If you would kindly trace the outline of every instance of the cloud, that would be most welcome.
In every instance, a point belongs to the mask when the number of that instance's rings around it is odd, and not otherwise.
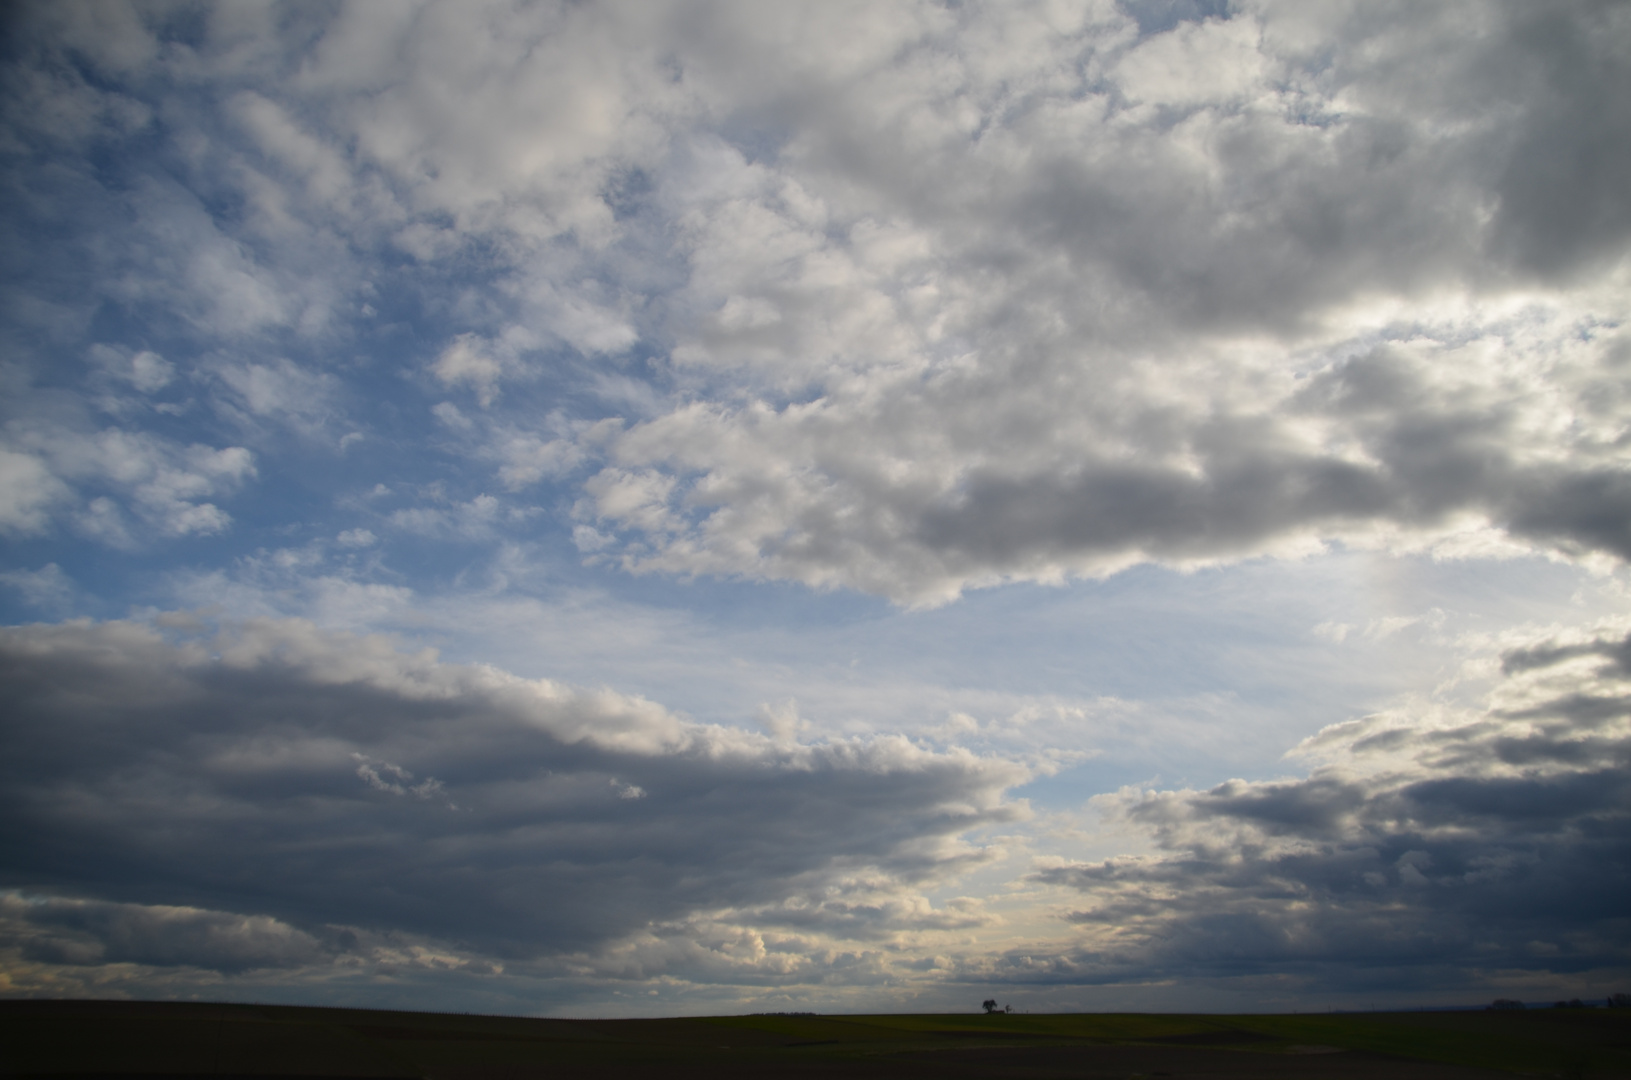
[[[128,384],[142,394],[150,395],[163,389],[175,380],[176,366],[150,350],[144,350],[131,354],[115,345],[95,344],[89,351],[90,356],[112,379]]]
[[[475,390],[478,401],[484,407],[491,405],[496,396],[503,365],[478,343],[471,334],[459,337],[440,355],[432,366],[432,372],[443,384],[451,387],[468,382]]]
[[[847,907],[836,928],[875,921],[932,926],[943,917],[924,903],[913,918],[896,909],[918,887],[985,858],[959,836],[1019,813],[1001,794],[1027,774],[1020,767],[960,751],[934,753],[895,735],[800,744],[689,722],[648,701],[402,654],[382,640],[327,634],[299,622],[251,622],[204,638],[127,622],[10,628],[2,633],[6,698],[13,703],[3,759],[8,857],[3,884],[65,904],[170,906],[219,914],[162,917],[141,933],[192,942],[209,919],[248,920],[307,948],[337,926],[443,944],[464,955],[527,962],[598,950],[656,927],[708,915],[751,927],[754,914],[806,903],[823,910],[828,889],[857,874],[868,880],[873,907]],[[74,938],[107,942],[99,922],[79,920]]]
[[[0,948],[16,947],[23,961],[75,967],[120,964],[172,967],[184,966],[226,972],[307,965],[335,951],[316,938],[275,919],[172,906],[127,904],[56,898],[30,898],[14,893],[0,894]]]
[[[1311,377],[1257,370],[1259,398],[1229,403],[1242,388],[1225,365],[1131,363],[1121,391],[1050,378],[1046,397],[975,366],[934,376],[879,374],[806,404],[728,408],[696,404],[633,427],[612,446],[615,463],[590,480],[580,514],[601,528],[622,527],[633,536],[624,562],[629,568],[793,578],[818,586],[843,585],[918,603],[944,601],[965,587],[1015,579],[1107,574],[1146,559],[1191,566],[1262,554],[1308,554],[1330,539],[1358,546],[1428,547],[1482,524],[1539,548],[1626,557],[1624,479],[1608,424],[1570,428],[1625,347],[1616,335],[1584,334],[1555,316],[1519,319],[1501,331],[1458,325],[1330,363]],[[1162,388],[1177,378],[1190,378],[1194,395]],[[1511,373],[1530,360],[1547,371]]]
[[[1631,923],[1617,899],[1631,870],[1631,669],[1625,662],[1631,639],[1621,625],[1532,642],[1505,653],[1506,676],[1482,712],[1388,712],[1327,728],[1297,750],[1318,765],[1306,779],[1225,783],[1206,791],[1129,791],[1099,798],[1103,809],[1154,839],[1156,855],[1045,866],[1032,879],[1079,893],[1069,918],[1086,932],[1080,947],[1024,970],[1005,961],[991,970],[1014,978],[1090,982],[1149,979],[1171,975],[1234,977],[1279,973],[1331,984],[1360,982],[1387,971],[1394,985],[1473,982],[1498,975],[1631,971]]]
[[[1116,18],[1044,27],[1028,12],[970,9],[954,24],[899,24],[901,61],[876,67],[817,64],[781,78],[761,68],[702,68],[697,80],[753,77],[802,95],[796,134],[767,160],[699,140],[666,179],[692,272],[671,321],[680,373],[730,371],[734,391],[686,401],[616,438],[578,513],[601,532],[622,529],[625,568],[799,581],[876,592],[910,604],[938,604],[969,586],[1111,573],[1142,560],[1189,566],[1265,554],[1305,555],[1329,541],[1408,548],[1434,544],[1480,523],[1535,549],[1625,557],[1625,463],[1606,409],[1593,403],[1624,356],[1623,304],[1611,291],[1574,285],[1587,266],[1621,281],[1625,244],[1575,237],[1544,256],[1516,240],[1544,210],[1513,198],[1494,162],[1525,171],[1525,140],[1546,130],[1590,158],[1586,133],[1547,120],[1545,85],[1576,57],[1564,95],[1594,90],[1592,109],[1607,125],[1631,122],[1601,91],[1622,77],[1602,42],[1631,33],[1618,16],[1480,8],[1483,32],[1470,41],[1461,28],[1473,13],[1328,16],[1328,26],[1268,4],[1133,40]],[[1626,206],[1585,168],[1555,171],[1546,205],[1565,206],[1573,182],[1606,222]],[[748,19],[739,32],[775,49],[774,29]]]
[[[0,527],[11,533],[28,535],[45,531],[50,520],[48,510],[55,503],[64,501],[68,490],[37,456],[0,448]]]
[[[310,437],[316,437],[336,412],[334,399],[340,394],[338,379],[331,375],[307,370],[285,359],[266,363],[219,364],[212,373],[224,391],[217,404],[221,410],[244,424],[252,418],[265,418],[279,421]]]
[[[530,514],[526,508],[505,508],[497,497],[482,493],[468,502],[444,508],[422,506],[394,511],[388,519],[389,524],[406,532],[429,536],[481,539],[489,537],[502,522],[524,520]]]
[[[22,569],[0,572],[0,581],[18,591],[27,603],[36,608],[58,615],[69,608],[77,590],[75,582],[53,561],[33,571]]]
[[[0,431],[0,466],[0,526],[23,534],[47,532],[59,524],[70,524],[78,531],[116,546],[132,546],[139,534],[161,537],[214,534],[228,529],[232,517],[211,500],[234,492],[257,473],[253,454],[241,445],[219,448],[199,443],[185,445],[151,432],[120,427],[91,428],[78,409],[53,409],[48,397],[41,408],[11,418]],[[126,515],[133,513],[137,519],[136,534]]]
[[[1618,7],[1557,3],[1323,7],[1262,3],[859,8],[838,19],[828,7],[487,5],[478,20],[443,5],[390,13],[349,6],[291,27],[213,9],[186,51],[97,40],[94,20],[30,10],[26,71],[51,72],[66,49],[98,69],[119,92],[78,85],[87,117],[117,95],[186,117],[188,172],[140,169],[116,192],[98,178],[85,145],[130,138],[123,127],[86,120],[77,159],[21,127],[18,144],[77,169],[73,196],[120,239],[89,252],[101,296],[200,343],[339,340],[369,325],[389,294],[417,298],[415,366],[430,387],[472,394],[487,416],[454,452],[514,490],[590,462],[575,512],[603,558],[632,571],[784,580],[861,590],[923,607],[996,582],[1106,575],[1145,561],[1187,568],[1258,556],[1303,556],[1328,544],[1466,553],[1458,537],[1575,557],[1624,559],[1629,489],[1618,425],[1631,199],[1625,55],[1631,27]],[[335,376],[269,356],[218,365],[224,405],[312,424]],[[52,498],[20,462],[8,521],[35,530]],[[611,435],[591,425],[636,402],[640,413]],[[634,382],[642,393],[591,404],[595,389]],[[170,32],[160,17],[135,13],[147,43]]]

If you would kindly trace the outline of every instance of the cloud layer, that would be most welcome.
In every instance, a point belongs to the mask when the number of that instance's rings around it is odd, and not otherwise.
[[[12,420],[0,469],[5,527],[22,534],[69,526],[117,539],[131,510],[162,535],[225,529],[230,518],[207,499],[254,474],[242,446],[171,447],[125,425],[185,387],[214,414],[219,438],[279,429],[332,439],[348,373],[319,358],[366,336],[427,338],[394,359],[453,427],[465,498],[567,479],[582,551],[635,570],[793,580],[934,605],[973,585],[1105,574],[1143,560],[1189,565],[1346,544],[1626,555],[1627,473],[1619,430],[1631,133],[1630,22],[1616,5],[1289,6],[1263,2],[1171,22],[1111,4],[835,10],[719,3],[402,9],[345,6],[330,18],[272,7],[212,8],[195,25],[151,10],[99,22],[74,5],[28,9],[10,73],[13,194],[36,203],[74,177],[52,204],[111,224],[112,244],[56,221],[95,272],[89,290],[53,292],[50,249],[28,241],[32,310],[113,310],[203,356],[180,367],[160,353],[101,346],[117,419]],[[135,440],[149,466],[114,469],[87,448]],[[97,176],[97,155],[119,161],[117,185]],[[458,402],[490,415],[473,428]]]
[[[1085,903],[1068,916],[1089,930],[1084,950],[1045,962],[1009,962],[996,969],[1015,980],[1123,979],[1128,973],[1232,976],[1288,973],[1321,985],[1522,980],[1529,973],[1623,972],[1631,958],[1631,920],[1618,900],[1631,878],[1631,641],[1619,627],[1510,649],[1503,658],[1504,679],[1483,713],[1393,711],[1326,729],[1297,750],[1318,766],[1304,779],[1263,782],[1231,781],[1206,791],[1129,791],[1102,799],[1123,821],[1152,835],[1159,854],[1044,868],[1036,880],[1077,890]]]
[[[1627,174],[1623,160],[1597,157],[1598,125],[1623,133],[1623,71],[1607,44],[1628,34],[1620,13],[1480,6],[1300,15],[1273,5],[1245,5],[1236,13],[1140,40],[1117,10],[1082,9],[1052,24],[1033,10],[969,8],[944,25],[902,27],[891,61],[800,85],[798,132],[769,167],[723,152],[711,161],[715,190],[689,256],[717,314],[685,330],[673,355],[689,371],[727,369],[761,387],[755,401],[698,401],[636,425],[611,446],[612,465],[590,481],[582,513],[627,531],[626,566],[800,579],[933,604],[974,583],[1105,573],[1145,559],[1180,564],[1316,549],[1321,539],[1410,546],[1490,527],[1543,547],[1625,555],[1624,465],[1612,409],[1599,404],[1625,354],[1616,282],[1623,281],[1626,201],[1605,179]],[[1537,178],[1535,144],[1547,139],[1550,160],[1583,161]],[[1591,125],[1558,127],[1556,115],[1587,110]]]
[[[804,744],[688,722],[649,702],[400,654],[381,641],[323,634],[304,623],[257,623],[209,637],[166,635],[142,625],[117,623],[6,630],[0,676],[10,708],[4,732],[5,885],[58,897],[33,908],[14,898],[8,914],[35,927],[25,955],[71,963],[189,964],[224,971],[315,962],[346,933],[396,934],[497,964],[600,957],[610,945],[670,924],[734,922],[855,940],[964,922],[968,915],[935,911],[916,890],[986,858],[960,835],[1019,814],[1001,795],[1026,775],[1019,767],[957,751],[932,753],[898,736]]]
[[[1227,782],[1207,790],[1128,789],[1094,800],[1109,825],[1148,838],[1151,854],[1082,862],[1045,855],[1017,882],[1023,901],[925,895],[978,873],[1004,853],[965,840],[994,825],[1013,830],[1028,814],[1003,793],[1029,776],[1021,766],[957,749],[935,752],[896,736],[803,743],[689,722],[647,702],[403,654],[381,640],[321,633],[303,622],[262,622],[207,632],[174,618],[169,631],[124,622],[7,630],[0,670],[16,716],[4,732],[5,866],[0,945],[13,992],[115,985],[186,987],[244,978],[263,986],[359,979],[402,987],[439,972],[513,999],[529,985],[600,987],[647,982],[750,997],[795,988],[944,995],[962,986],[1006,984],[1021,992],[1161,984],[1345,991],[1596,984],[1631,971],[1631,927],[1619,901],[1631,872],[1631,639],[1620,624],[1507,644],[1495,690],[1477,711],[1423,702],[1330,727],[1293,752],[1313,767],[1306,778]]]

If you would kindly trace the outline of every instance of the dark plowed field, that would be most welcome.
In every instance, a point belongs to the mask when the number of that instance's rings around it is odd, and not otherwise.
[[[554,1020],[297,1007],[168,1003],[0,1001],[0,1076],[126,1080],[174,1077],[426,1078],[430,1080],[565,1080],[569,1078],[809,1077],[878,1078],[1124,1078],[1128,1077],[1452,1080],[1514,1076],[1631,1078],[1631,1010],[1539,1010],[1527,1012],[1383,1013],[1332,1016],[1030,1015],[773,1016],[640,1020]]]

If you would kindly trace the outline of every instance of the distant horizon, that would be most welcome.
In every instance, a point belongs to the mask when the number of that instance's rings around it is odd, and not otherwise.
[[[1344,1009],[1304,1010],[1294,1009],[1264,1013],[1205,1012],[1201,1013],[1156,1010],[1122,1013],[1114,1009],[1070,1010],[1054,1013],[1041,1010],[998,1010],[989,1014],[980,1008],[959,1010],[911,1011],[898,1013],[783,1010],[709,1014],[677,1014],[647,1017],[651,1019],[668,1019],[720,1017],[802,1017],[892,1015],[953,1016],[1088,1015],[1219,1016],[1356,1014],[1443,1011],[1496,1011],[1490,1003],[1465,1005],[1389,1006]],[[573,1016],[541,1016],[523,1013],[479,1013],[470,1011],[409,1008],[382,1008],[364,1005],[318,1005],[227,999],[40,997],[0,997],[0,1003],[32,1001],[95,1004],[172,1004],[204,1007],[229,1005],[250,1007],[293,1008],[316,1008],[348,1011],[414,1013],[456,1016],[488,1016],[496,1018],[573,1020],[642,1019],[637,1017]],[[1564,1002],[1520,1002],[1524,1011],[1572,1007]],[[1613,1008],[1611,996],[1600,999],[1579,999],[1585,1008]]]

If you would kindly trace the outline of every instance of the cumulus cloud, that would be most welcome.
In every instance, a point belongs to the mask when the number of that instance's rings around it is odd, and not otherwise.
[[[49,523],[48,509],[53,503],[64,501],[68,490],[51,472],[47,465],[35,455],[0,448],[0,527],[13,534],[31,534],[45,531]]]
[[[257,475],[255,456],[243,446],[215,447],[200,443],[182,444],[151,433],[114,427],[89,432],[79,425],[34,419],[10,422],[0,432],[0,443],[9,442],[18,449],[0,448],[0,530],[20,537],[69,531],[119,547],[131,547],[150,540],[222,533],[232,526],[233,516],[219,505]]]
[[[1619,900],[1631,869],[1631,639],[1621,626],[1531,641],[1504,653],[1504,677],[1483,712],[1402,709],[1336,725],[1305,741],[1296,754],[1317,764],[1306,779],[1225,783],[1204,791],[1129,790],[1099,799],[1105,811],[1153,839],[1157,854],[1046,866],[1033,879],[1080,893],[1068,917],[1086,932],[1079,949],[1003,959],[991,973],[1023,981],[1112,981],[1157,978],[1179,971],[1212,978],[1277,973],[1356,985],[1388,971],[1393,984],[1456,984],[1504,976],[1631,971],[1631,922]]]
[[[470,955],[533,963],[600,951],[643,934],[670,937],[699,917],[711,925],[824,925],[830,938],[966,922],[914,898],[918,889],[986,857],[958,838],[968,830],[1016,817],[1002,791],[1025,777],[1023,768],[961,751],[933,752],[895,736],[801,744],[690,722],[648,701],[402,654],[381,640],[324,634],[304,623],[261,621],[202,637],[130,623],[43,625],[3,631],[5,698],[6,885],[57,904],[12,914],[35,928],[30,949],[114,963],[116,922],[134,963],[243,940],[241,965],[312,955],[330,926],[406,936]]]
[[[421,297],[433,313],[411,367],[493,413],[494,438],[468,438],[461,452],[513,489],[593,463],[573,513],[628,570],[794,580],[932,606],[982,584],[1106,574],[1145,560],[1187,566],[1343,544],[1449,550],[1471,532],[1569,556],[1626,556],[1627,470],[1618,430],[1631,169],[1627,17],[1616,5],[1498,3],[1344,5],[1107,3],[763,9],[719,3],[485,6],[481,19],[437,4],[402,13],[352,5],[294,24],[214,8],[187,49],[160,48],[172,30],[157,13],[126,13],[142,49],[97,39],[94,20],[29,8],[25,72],[54,71],[68,54],[101,69],[117,92],[76,81],[87,118],[126,98],[185,110],[194,138],[181,180],[144,173],[116,194],[82,164],[77,199],[134,214],[100,261],[99,293],[214,343],[276,333],[295,340],[368,325],[383,286]],[[271,357],[217,366],[227,406],[255,412],[312,408],[327,375]],[[613,434],[549,421],[509,386],[573,386],[580,420],[608,419],[590,388],[642,383],[642,412]],[[8,527],[36,531],[56,495],[24,458],[9,468]],[[125,128],[84,119],[76,147],[129,138]],[[16,145],[43,156],[47,136],[23,124]],[[205,210],[223,192],[243,206],[237,217]]]
[[[628,568],[746,575],[866,589],[914,603],[937,603],[974,584],[1111,572],[1144,559],[1190,565],[1265,553],[1307,553],[1326,541],[1423,545],[1479,523],[1545,549],[1625,555],[1616,411],[1598,402],[1626,353],[1616,290],[1576,285],[1585,272],[1623,281],[1625,244],[1531,224],[1550,211],[1510,190],[1543,130],[1589,157],[1593,135],[1547,118],[1566,101],[1619,130],[1631,119],[1605,104],[1626,75],[1606,49],[1631,31],[1606,9],[1493,7],[1304,15],[1273,5],[1246,5],[1226,19],[1191,20],[1139,39],[1109,10],[1047,25],[1029,10],[964,9],[956,23],[906,27],[898,43],[914,60],[809,78],[798,134],[769,165],[720,150],[710,159],[715,185],[689,200],[695,319],[672,354],[686,368],[725,365],[762,389],[754,400],[689,402],[622,435],[579,511],[585,519],[626,529]],[[1570,205],[1573,183],[1606,223],[1624,214],[1625,200],[1597,189],[1597,172],[1622,166],[1593,158],[1591,168],[1553,170],[1546,206]],[[1547,254],[1517,236],[1556,237]]]
[[[126,384],[145,395],[154,394],[171,384],[176,376],[175,365],[149,349],[131,353],[119,347],[98,343],[88,350],[91,359],[113,380]]]
[[[229,527],[232,517],[211,499],[231,494],[257,473],[252,452],[241,446],[215,447],[199,443],[184,445],[151,432],[114,427],[88,431],[71,411],[67,416],[38,415],[18,417],[0,428],[0,440],[17,449],[0,449],[0,482],[7,485],[0,511],[10,515],[0,521],[18,532],[47,532],[58,522],[119,547],[134,543],[140,535],[167,537],[218,533]]]
[[[444,384],[452,387],[466,382],[474,388],[478,400],[483,407],[490,405],[497,395],[499,382],[504,366],[469,335],[462,335],[443,351],[432,366],[432,373]]]

